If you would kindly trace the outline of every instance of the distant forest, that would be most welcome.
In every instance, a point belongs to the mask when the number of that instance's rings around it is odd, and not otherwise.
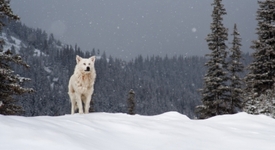
[[[6,35],[10,43],[16,42],[10,37],[15,37],[21,40],[21,44],[20,49],[16,49],[13,45],[12,51],[20,54],[26,62],[30,65],[30,69],[25,69],[15,66],[14,69],[19,74],[32,80],[23,86],[34,88],[35,92],[18,97],[18,102],[24,109],[23,116],[33,116],[48,115],[52,116],[70,114],[70,103],[68,95],[68,84],[69,78],[73,73],[76,62],[76,54],[84,57],[97,56],[95,64],[97,75],[92,106],[94,112],[118,112],[127,113],[127,101],[128,93],[132,88],[135,92],[136,114],[147,115],[154,115],[169,111],[177,111],[194,119],[195,113],[195,107],[201,103],[201,98],[198,89],[202,88],[203,79],[206,69],[204,65],[207,60],[205,57],[189,56],[188,57],[180,55],[172,57],[148,56],[149,57],[138,56],[129,61],[126,61],[109,56],[104,52],[95,49],[91,47],[91,51],[87,52],[82,51],[77,45],[66,45],[40,29],[34,29],[26,26],[19,22],[6,22],[7,26],[3,31]],[[243,63],[246,67],[252,59],[247,53],[243,55]]]

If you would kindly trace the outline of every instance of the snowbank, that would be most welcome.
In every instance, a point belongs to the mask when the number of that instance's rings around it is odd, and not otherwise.
[[[245,113],[241,113],[234,115],[227,115],[215,117],[205,120],[191,120],[187,117],[176,112],[168,112],[163,114],[154,116],[146,116],[121,114],[101,113],[93,113],[85,115],[69,115],[54,117],[45,116],[33,117],[7,116],[0,115],[0,150],[28,150],[32,149],[39,150],[59,150],[63,149],[70,150],[163,150],[238,150],[273,150],[275,147],[275,120],[271,118],[262,115],[256,116],[249,115]]]

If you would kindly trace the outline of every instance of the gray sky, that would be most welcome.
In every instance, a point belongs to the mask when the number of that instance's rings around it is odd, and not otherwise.
[[[30,27],[45,29],[47,33],[53,33],[56,38],[67,44],[73,45],[77,44],[83,50],[99,49],[115,57],[128,60],[140,54],[144,56],[159,55],[163,56],[165,55],[172,56],[181,54],[189,56],[196,55],[202,56],[209,52],[205,38],[210,32],[210,28],[212,9],[211,4],[214,0],[11,0],[11,6],[15,14],[21,16],[21,22]],[[229,35],[231,35],[233,29],[234,23],[237,23],[238,29],[241,35],[243,45],[242,50],[245,52],[253,52],[250,48],[251,41],[257,38],[255,29],[257,24],[255,17],[258,6],[257,0],[223,0],[227,13],[224,17],[224,24],[229,30]]]

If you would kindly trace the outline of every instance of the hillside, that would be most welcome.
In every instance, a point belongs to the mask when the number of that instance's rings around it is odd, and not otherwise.
[[[120,113],[93,113],[85,115],[68,115],[55,117],[45,116],[34,117],[4,116],[0,115],[0,150],[28,150],[32,149],[41,150],[58,150],[62,149],[71,150],[156,150],[222,150],[273,150],[275,146],[275,135],[275,120],[263,115],[255,116],[244,113],[240,113],[235,115],[227,115],[214,117],[206,120],[191,120],[187,117],[176,112],[168,112],[163,114],[154,116],[146,116],[136,115],[132,116]]]
[[[26,70],[15,66],[14,70],[22,76],[30,78],[32,81],[24,85],[35,89],[35,93],[18,97],[18,103],[22,106],[25,111],[22,115],[27,116],[38,116],[43,115],[56,116],[70,113],[70,106],[67,87],[69,79],[73,72],[75,64],[75,56],[89,57],[93,55],[97,56],[95,67],[97,74],[92,106],[90,111],[100,112],[127,113],[127,99],[128,93],[132,88],[135,92],[136,110],[136,114],[147,115],[154,115],[170,111],[176,111],[191,118],[195,116],[194,112],[195,106],[200,105],[200,94],[197,89],[202,88],[203,78],[206,69],[204,65],[206,58],[197,56],[187,57],[182,55],[171,57],[149,56],[145,58],[140,55],[130,61],[126,61],[109,56],[104,52],[92,48],[86,52],[82,50],[75,44],[74,46],[65,44],[54,38],[52,34],[48,35],[45,31],[28,27],[19,22],[9,22],[1,35],[6,42],[5,49],[10,48],[14,53],[19,53],[26,62],[30,65],[30,69]],[[244,64],[247,65],[250,61],[249,54],[244,54]]]

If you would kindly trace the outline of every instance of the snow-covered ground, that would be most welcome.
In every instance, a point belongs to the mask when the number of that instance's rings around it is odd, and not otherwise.
[[[0,33],[0,39],[2,39],[6,42],[5,43],[3,46],[3,50],[5,51],[9,49],[11,50],[12,46],[14,46],[15,52],[18,54],[21,47],[21,46],[25,47],[27,46],[23,43],[22,42],[21,40],[15,37],[11,36],[10,37],[13,42],[10,42],[7,37],[7,34],[5,33]],[[40,50],[38,49],[34,49],[34,53],[33,56],[48,56]],[[54,45],[58,48],[61,49],[62,47],[63,46]]]
[[[3,150],[275,150],[275,119],[262,115],[255,116],[244,113],[240,113],[235,115],[227,115],[214,117],[206,120],[191,120],[184,115],[174,112],[168,112],[163,114],[154,116],[129,115],[119,113],[115,114],[107,113],[93,113],[85,115],[69,115],[54,117],[45,116],[33,117],[7,116],[0,115],[0,149]]]
[[[7,37],[6,33],[0,33],[0,38],[4,40],[5,41],[5,45],[3,45],[4,52],[5,51],[9,49],[11,49],[12,46],[14,46],[16,53],[19,53],[20,48],[21,46],[20,47],[21,43],[21,40],[18,39],[12,36],[11,35],[11,39],[15,42],[14,43],[10,43]]]

